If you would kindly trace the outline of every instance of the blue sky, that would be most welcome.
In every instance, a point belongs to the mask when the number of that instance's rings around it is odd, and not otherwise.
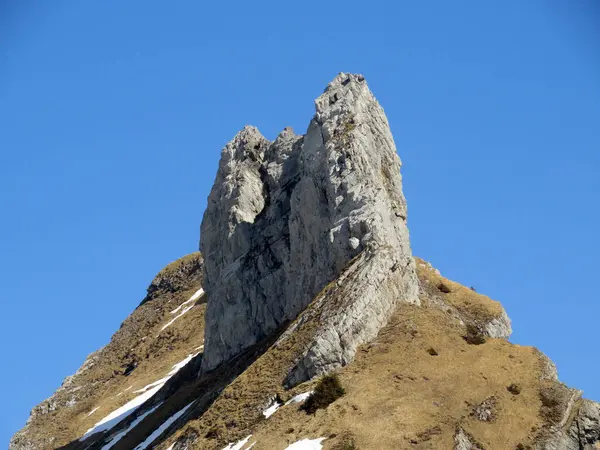
[[[600,401],[597,318],[600,313],[599,293],[600,97],[600,8],[595,0],[463,1],[397,1],[209,2],[6,0],[0,3],[0,293],[2,307],[0,388],[4,406],[0,412],[0,447],[26,421],[29,409],[54,392],[65,376],[75,371],[89,353],[103,345],[142,298],[154,274],[170,261],[197,249],[199,226],[222,146],[245,124],[254,124],[271,140],[288,124],[303,133],[314,110],[312,101],[339,71],[363,73],[388,115],[401,158],[414,253],[430,261],[446,275],[502,302],[513,321],[515,343],[538,346],[556,362],[562,380]]]

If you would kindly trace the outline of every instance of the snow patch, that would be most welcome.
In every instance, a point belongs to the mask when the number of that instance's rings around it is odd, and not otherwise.
[[[180,310],[186,305],[197,300],[204,292],[202,288],[201,288],[193,294],[190,298],[190,299],[183,303],[174,310],[170,312],[172,313],[170,314],[175,314]]]
[[[180,310],[181,312],[160,329],[161,332],[174,323],[177,319],[181,317],[194,307],[195,305],[193,304],[204,292],[202,288],[201,288],[193,294],[190,299],[184,302],[175,309],[170,312],[172,314],[177,314]]]
[[[124,393],[130,390],[133,386],[131,386],[129,387],[115,396],[115,398],[120,396]]]
[[[305,393],[299,394],[295,396],[289,400],[284,404],[279,403],[276,399],[271,404],[267,409],[263,411],[263,415],[267,418],[271,417],[279,408],[283,406],[287,406],[291,404],[296,404],[301,403],[305,401],[312,395],[314,391],[310,391]]]
[[[157,405],[153,408],[143,414],[132,422],[129,427],[125,430],[119,433],[113,438],[104,446],[103,446],[101,450],[109,450],[122,438],[130,431],[134,428],[146,417],[155,411],[159,407],[162,405],[162,401],[161,403]]]
[[[285,450],[321,450],[323,447],[321,443],[327,438],[319,438],[314,440],[308,439],[304,439],[296,442],[287,447]]]
[[[98,422],[92,427],[86,431],[86,432],[80,440],[80,442],[92,434],[105,431],[111,428],[117,424],[155,394],[163,385],[154,388],[138,396],[121,407],[115,410]]]
[[[142,388],[138,390],[134,391],[134,393],[141,393],[160,385],[161,387],[173,376],[180,370],[188,364],[193,358],[200,353],[196,353],[194,354],[188,355],[185,359],[178,363],[173,366],[171,371],[165,377],[147,385]]]
[[[283,405],[281,404],[275,400],[272,404],[272,405],[267,408],[267,409],[262,412],[266,419],[270,417]]]
[[[289,406],[287,405],[301,403],[307,400],[314,392],[315,391],[310,391],[305,393],[299,394],[293,397],[293,398],[286,402],[284,406]]]
[[[180,417],[192,406],[193,402],[192,402],[169,418],[162,424],[143,442],[134,449],[137,450],[143,450],[147,448],[151,444],[161,435]]]
[[[245,439],[241,440],[234,444],[235,443],[231,443],[221,450],[242,450],[245,445],[247,444],[250,439],[252,435],[248,435]],[[254,443],[249,446],[244,450],[248,450],[252,448],[256,443],[255,441]]]
[[[174,365],[170,374],[173,375],[188,364],[192,359],[199,355],[199,353],[200,352],[188,355],[185,359],[178,363]]]
[[[172,375],[170,375],[149,384],[138,390],[134,391],[134,393],[140,393],[145,392],[150,389],[160,385],[161,387],[170,379]]]
[[[198,353],[189,355],[182,361],[174,365],[167,376],[136,391],[133,393],[142,393],[121,407],[115,410],[98,422],[85,433],[80,439],[80,442],[92,434],[108,430],[117,424],[149,399],[160,390],[169,379],[176,374],[179,370],[187,365]],[[132,388],[130,386],[126,391]]]
[[[175,317],[165,325],[161,328],[161,331],[165,330],[168,327],[174,323],[177,319],[181,317],[194,307],[194,305],[193,305],[186,307],[182,312]]]

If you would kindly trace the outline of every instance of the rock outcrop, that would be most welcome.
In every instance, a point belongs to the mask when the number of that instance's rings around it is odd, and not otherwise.
[[[567,403],[568,407],[564,409],[564,418],[558,426],[551,429],[549,435],[542,437],[536,446],[536,450],[597,450],[600,446],[600,404],[585,399],[581,399],[581,391],[572,390],[575,402]]]
[[[329,325],[312,343],[309,357],[302,362],[303,372],[314,375],[350,359],[356,347],[380,328],[399,302],[418,303],[418,285],[408,237],[406,203],[402,190],[400,163],[386,117],[361,75],[341,74],[335,78],[316,102],[316,113],[305,136],[298,136],[287,128],[271,144],[254,127],[246,127],[224,148],[218,172],[201,227],[201,250],[205,256],[205,288],[208,296],[203,369],[208,372],[293,320],[328,283],[334,281],[351,260],[361,254],[368,268],[362,267],[366,277],[355,286],[357,299],[347,310],[329,318]],[[377,289],[384,280],[388,287],[383,290]]]
[[[459,284],[443,278],[438,270],[434,269],[428,262],[416,258],[420,282],[421,296],[426,304],[443,310],[462,324],[467,326],[473,333],[485,337],[508,339],[512,332],[511,322],[504,309],[499,302],[489,300],[484,302],[476,300],[481,296],[475,295],[472,288],[467,288]]]

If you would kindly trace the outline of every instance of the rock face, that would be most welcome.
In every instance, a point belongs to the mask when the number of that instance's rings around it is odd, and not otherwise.
[[[337,277],[353,258],[363,253],[370,268],[362,267],[365,274],[363,284],[372,286],[359,303],[349,304],[352,317],[330,317],[329,336],[342,331],[346,339],[321,339],[313,346],[321,358],[326,354],[345,354],[344,358],[329,358],[338,362],[347,360],[361,342],[381,327],[398,302],[418,303],[418,285],[408,237],[406,202],[402,192],[401,167],[386,117],[361,75],[342,74],[335,78],[316,101],[316,112],[305,136],[297,136],[287,127],[271,144],[254,127],[245,127],[223,150],[218,172],[202,223],[200,248],[205,257],[205,289],[208,296],[203,371],[210,371],[293,320],[323,288]],[[386,279],[394,272],[393,280],[383,296],[374,282]],[[304,373],[314,373],[305,366]]]
[[[539,450],[595,450],[599,448],[600,442],[600,404],[584,399],[579,401],[580,403],[569,426],[568,421],[571,414],[570,408],[567,409],[564,422],[548,437],[540,441],[536,448]]]
[[[475,444],[472,439],[462,428],[458,428],[458,429],[455,435],[454,442],[455,440],[454,450],[483,450],[476,442]]]

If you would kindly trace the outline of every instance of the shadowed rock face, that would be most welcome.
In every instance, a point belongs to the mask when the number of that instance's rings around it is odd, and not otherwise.
[[[253,127],[245,127],[223,150],[219,169],[202,223],[200,248],[205,256],[205,289],[209,297],[206,320],[204,371],[210,371],[295,318],[326,285],[335,279],[354,257],[363,252],[372,253],[385,246],[390,259],[380,271],[391,272],[391,268],[403,268],[395,276],[395,297],[386,299],[387,306],[354,319],[356,331],[345,330],[360,336],[362,326],[372,328],[372,322],[384,322],[392,306],[401,301],[418,303],[418,287],[406,223],[407,214],[400,173],[400,163],[385,114],[368,88],[363,76],[342,73],[335,78],[316,101],[316,111],[305,136],[297,136],[287,127],[273,143],[268,141]],[[360,343],[351,339],[344,345],[354,347]],[[379,306],[380,299],[375,299],[374,306]]]

